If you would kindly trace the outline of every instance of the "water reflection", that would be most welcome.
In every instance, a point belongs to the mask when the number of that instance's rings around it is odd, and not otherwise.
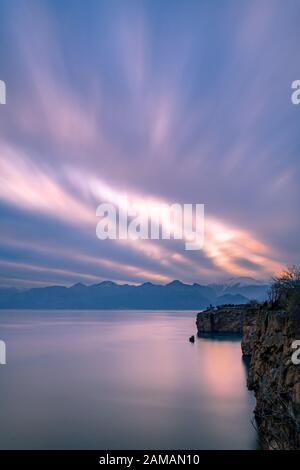
[[[195,312],[72,311],[1,312],[1,336],[7,343],[8,365],[1,368],[1,383],[0,394],[1,416],[0,426],[1,448],[140,448],[199,449],[224,448],[255,448],[255,432],[251,424],[253,398],[246,388],[245,368],[241,360],[240,342],[229,338],[225,341],[200,337],[193,345],[187,340],[195,328]]]

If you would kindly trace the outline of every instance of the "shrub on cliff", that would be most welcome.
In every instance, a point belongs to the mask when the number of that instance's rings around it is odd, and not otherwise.
[[[273,278],[269,294],[269,300],[272,307],[286,307],[287,305],[292,299],[300,288],[300,266],[294,266],[289,267],[282,273],[280,275]]]

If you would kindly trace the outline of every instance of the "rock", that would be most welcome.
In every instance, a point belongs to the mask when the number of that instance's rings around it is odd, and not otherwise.
[[[242,339],[241,345],[243,356],[251,356],[256,338],[256,319],[259,312],[259,306],[255,307],[253,306],[251,310],[249,307],[245,314],[243,322]]]
[[[293,400],[296,406],[300,408],[300,383],[298,380],[294,385],[292,391]]]
[[[250,319],[258,312],[258,304],[242,304],[240,305],[225,305],[216,308],[212,307],[202,312],[198,313],[196,322],[199,335],[203,334],[212,333],[223,334],[221,333],[230,334],[237,334],[241,335],[243,331],[243,327],[246,316],[248,319],[247,324],[248,328],[251,323]],[[251,334],[249,327],[249,335]]]

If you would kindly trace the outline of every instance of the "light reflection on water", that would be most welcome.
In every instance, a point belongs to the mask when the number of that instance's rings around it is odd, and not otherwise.
[[[255,449],[256,435],[251,423],[254,400],[246,388],[246,372],[241,357],[240,342],[233,339],[197,339],[194,344],[188,343],[188,337],[195,332],[195,312],[129,311],[0,311],[1,338],[7,343],[7,365],[0,368],[0,448],[133,449]]]

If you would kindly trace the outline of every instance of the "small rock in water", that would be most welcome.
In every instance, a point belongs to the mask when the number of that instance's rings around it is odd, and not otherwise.
[[[193,334],[189,339],[190,342],[193,343],[195,342],[195,337]]]

